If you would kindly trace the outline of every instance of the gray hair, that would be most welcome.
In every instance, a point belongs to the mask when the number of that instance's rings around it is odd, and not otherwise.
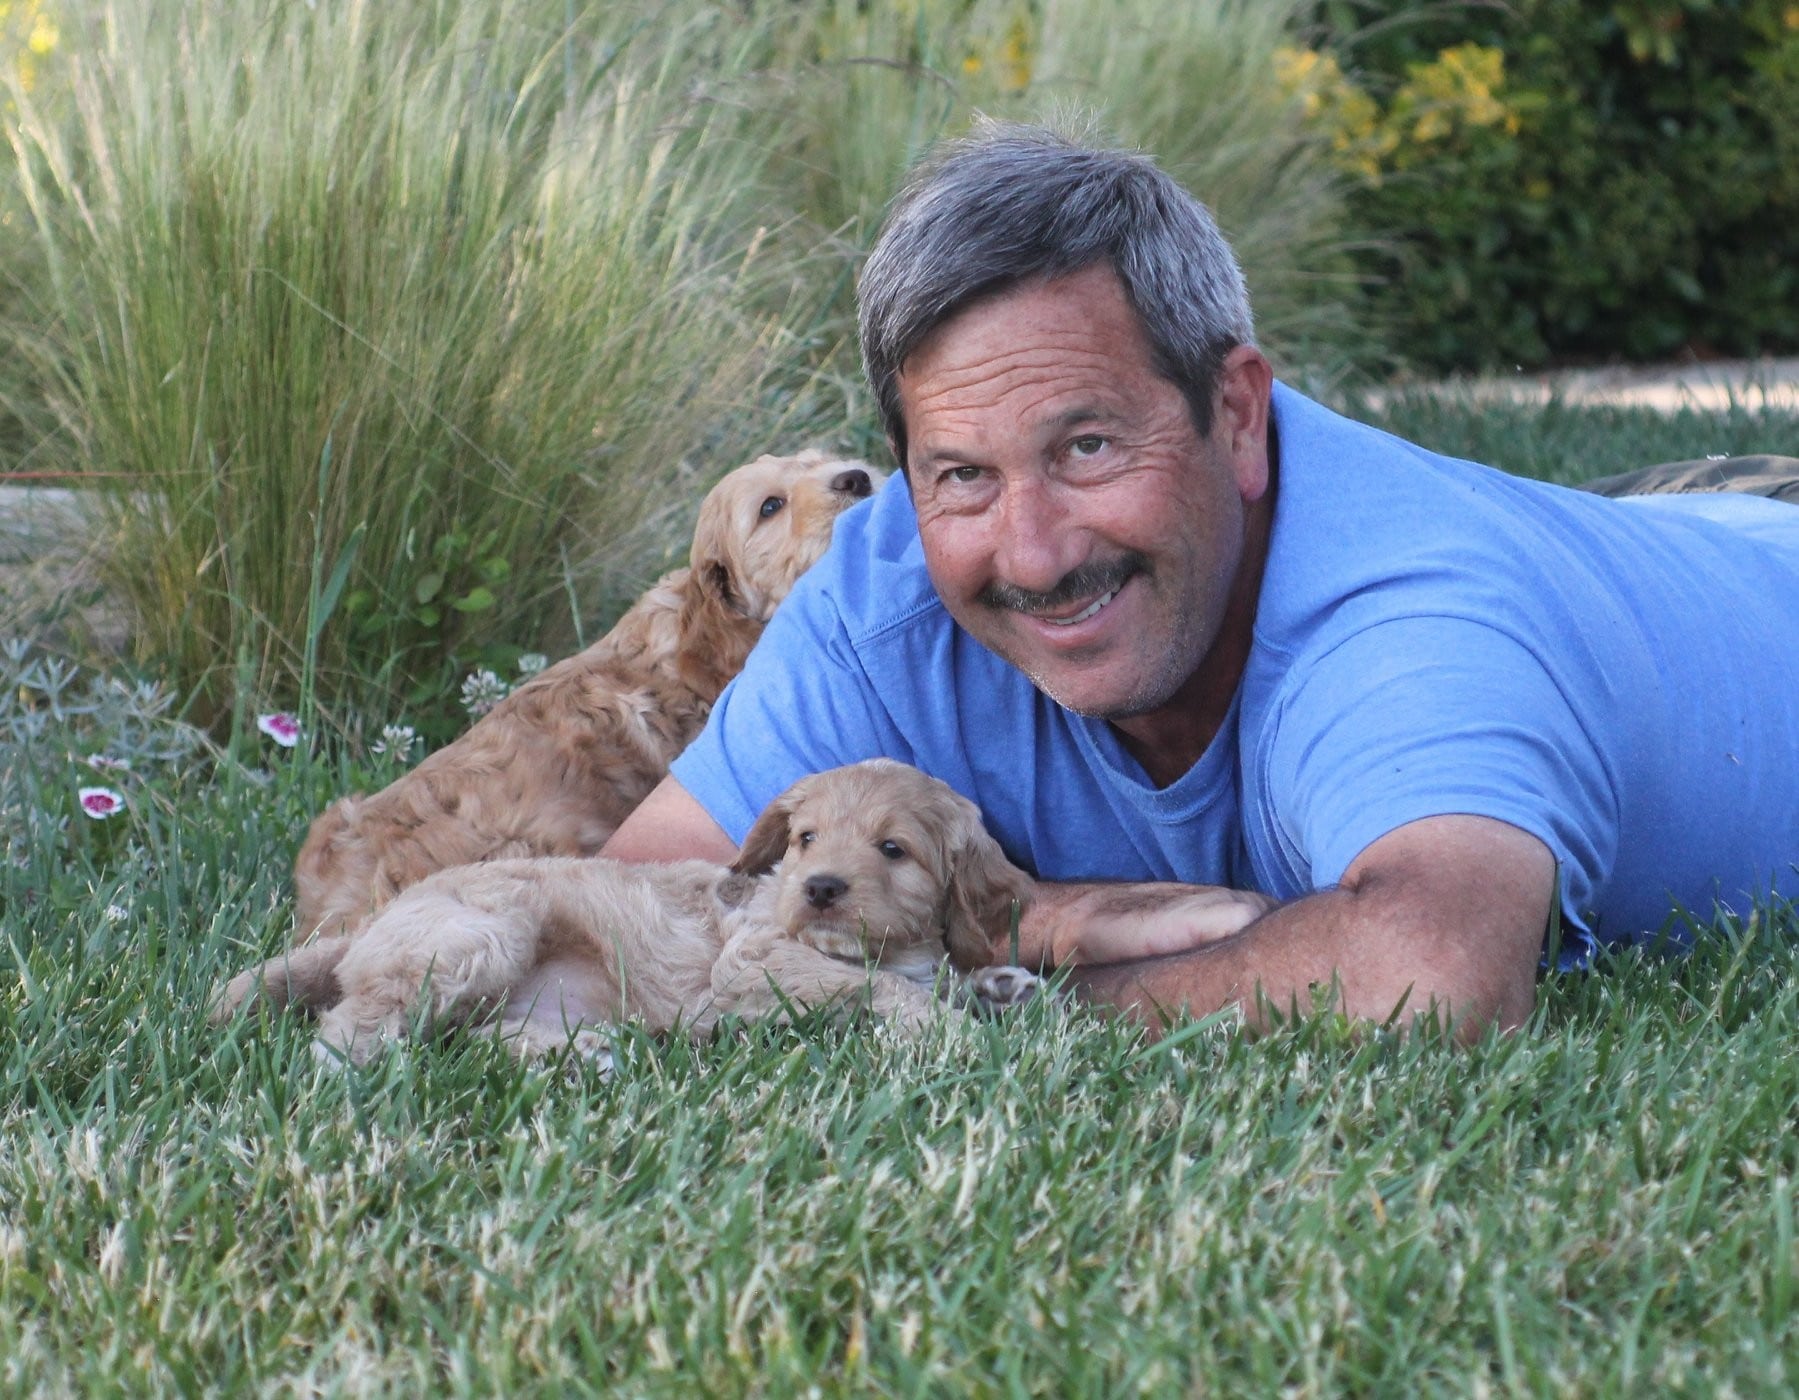
[[[942,144],[915,172],[896,201],[858,281],[863,365],[902,470],[905,466],[906,440],[897,380],[903,362],[935,328],[973,302],[1029,281],[1068,275],[1102,262],[1111,265],[1144,329],[1157,371],[1182,390],[1199,433],[1210,431],[1214,385],[1225,356],[1238,345],[1254,344],[1252,315],[1240,267],[1208,210],[1144,155],[1078,144],[1046,129],[983,120],[968,136]]]

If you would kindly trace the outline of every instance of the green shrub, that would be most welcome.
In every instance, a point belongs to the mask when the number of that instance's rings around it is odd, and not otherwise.
[[[765,0],[760,12],[777,25],[766,68],[731,94],[751,112],[757,143],[772,153],[770,208],[796,213],[813,285],[827,285],[833,297],[824,316],[843,333],[853,321],[853,273],[907,167],[942,137],[964,132],[976,114],[1095,130],[1103,138],[1142,146],[1213,209],[1245,265],[1263,339],[1287,358],[1338,366],[1366,341],[1344,306],[1343,177],[1329,161],[1329,140],[1306,122],[1298,103],[1268,82],[1272,66],[1293,25],[1311,13],[1310,0],[1202,0],[1171,7],[1158,0],[912,0],[886,5],[830,0],[797,25],[792,0]],[[835,253],[836,274],[815,260]]]
[[[606,7],[566,28],[567,7],[549,0],[494,0],[487,4],[146,7],[105,3],[83,18],[72,86],[77,119],[58,122],[32,93],[17,92],[11,144],[47,275],[35,336],[14,339],[60,413],[62,435],[45,454],[109,487],[109,578],[137,617],[139,650],[215,704],[247,653],[265,690],[290,697],[315,676],[324,695],[378,690],[426,701],[505,639],[539,646],[575,595],[590,609],[594,569],[611,564],[630,525],[697,470],[733,466],[756,439],[732,419],[759,379],[764,330],[738,314],[745,147],[710,139],[717,113],[693,105],[673,57],[708,24],[704,6],[665,11],[668,33]]]
[[[9,459],[87,477],[106,491],[107,577],[134,617],[137,651],[214,717],[241,683],[289,707],[305,692],[448,725],[461,675],[479,665],[507,675],[520,648],[558,652],[679,552],[672,543],[706,476],[761,450],[812,441],[878,448],[853,352],[853,274],[906,165],[980,111],[1033,120],[1093,109],[1107,135],[1144,145],[1218,211],[1249,272],[1264,339],[1279,353],[1340,362],[1353,335],[1326,280],[1342,272],[1341,178],[1298,102],[1266,81],[1288,27],[1309,4],[1204,0],[1171,13],[1151,0],[908,0],[904,3],[672,0],[621,6],[546,0],[306,5],[194,0],[154,7],[117,0],[59,2],[58,82],[13,83],[4,123],[11,156],[0,198],[31,246],[0,245],[0,282],[23,290],[11,315],[0,305],[0,411],[16,408]]]
[[[1394,325],[1396,346],[1411,359],[1431,367],[1538,365],[1550,360],[1799,350],[1799,12],[1786,0],[1629,0],[1605,5],[1558,0],[1418,7],[1389,0],[1327,7],[1353,53],[1353,79],[1315,71],[1304,78],[1315,119],[1334,134],[1342,162],[1365,177],[1351,204],[1364,227],[1388,240],[1365,264],[1381,275],[1373,309]]]

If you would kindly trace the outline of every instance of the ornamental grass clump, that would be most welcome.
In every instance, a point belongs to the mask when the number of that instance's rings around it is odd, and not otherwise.
[[[7,135],[44,272],[31,333],[12,340],[56,413],[58,433],[36,450],[37,464],[83,474],[105,491],[107,577],[136,618],[136,650],[213,714],[248,660],[258,694],[447,698],[460,671],[501,638],[553,642],[570,609],[597,606],[584,586],[597,559],[618,573],[615,543],[676,479],[733,464],[759,443],[731,412],[752,396],[766,356],[762,328],[736,307],[753,266],[738,234],[750,147],[712,138],[717,109],[693,104],[674,56],[704,11],[690,5],[654,32],[610,6],[580,17],[549,0],[487,0],[486,4],[71,7],[67,101],[14,85]]]
[[[1213,209],[1246,269],[1262,340],[1288,360],[1329,369],[1377,350],[1340,308],[1351,288],[1343,226],[1344,173],[1333,160],[1329,132],[1311,120],[1293,91],[1279,82],[1279,64],[1314,7],[1302,0],[1257,4],[1212,0],[1172,6],[1152,0],[916,0],[886,6],[837,0],[818,8],[809,24],[781,28],[766,70],[738,86],[747,125],[766,128],[759,142],[777,154],[769,174],[806,228],[836,253],[839,276],[816,279],[836,287],[835,314],[845,325],[853,320],[853,271],[909,166],[941,138],[965,133],[977,114],[1033,122],[1142,148]],[[769,0],[758,11],[770,15],[792,7]]]

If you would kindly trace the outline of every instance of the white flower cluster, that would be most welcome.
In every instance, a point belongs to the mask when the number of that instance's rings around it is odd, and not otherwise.
[[[511,687],[492,670],[482,669],[467,675],[461,687],[460,696],[462,705],[471,716],[477,718],[489,712],[510,693]]]
[[[417,739],[416,731],[410,726],[400,723],[391,723],[384,726],[379,737],[371,747],[374,754],[391,756],[402,762],[410,761]]]

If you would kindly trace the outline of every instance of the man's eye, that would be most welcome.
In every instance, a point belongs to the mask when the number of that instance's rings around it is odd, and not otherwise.
[[[976,466],[963,465],[947,469],[943,474],[942,479],[956,484],[971,484],[980,480],[982,473],[982,469]]]
[[[816,833],[812,831],[802,831],[798,837],[798,843],[802,849],[809,846],[816,840]]]
[[[886,859],[897,861],[905,857],[906,853],[903,847],[893,840],[884,840],[879,845],[879,849]]]
[[[1084,435],[1073,440],[1069,447],[1071,451],[1075,456],[1086,457],[1097,455],[1106,445],[1107,440],[1103,436],[1095,435]]]
[[[784,498],[777,496],[770,496],[764,500],[760,507],[759,514],[760,518],[765,519],[770,518],[784,508],[786,502]]]

